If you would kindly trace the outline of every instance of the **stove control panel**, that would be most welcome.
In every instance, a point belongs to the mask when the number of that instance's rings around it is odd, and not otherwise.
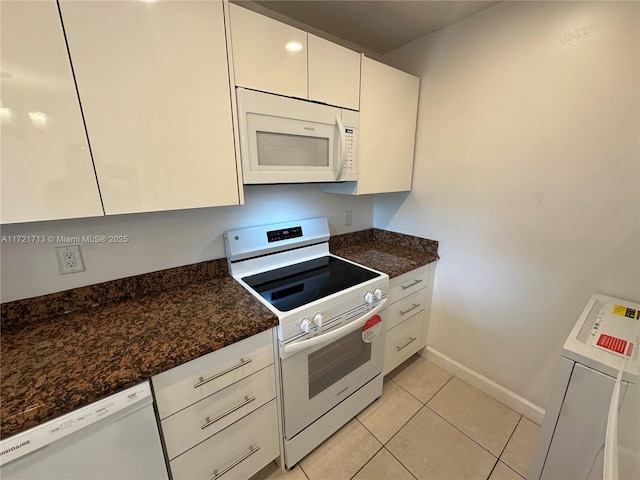
[[[267,240],[269,243],[301,237],[303,236],[302,227],[300,226],[290,227],[290,228],[268,231],[266,232]]]
[[[352,289],[349,295],[339,294],[320,302],[306,308],[297,309],[287,314],[281,316],[278,331],[278,341],[289,343],[311,338],[339,327],[355,320],[374,308],[387,297],[388,283],[388,277],[384,274],[368,285]]]
[[[312,326],[310,321],[306,317],[299,322],[299,328],[302,332],[306,333],[310,332]],[[320,313],[316,313],[313,318],[313,325],[319,328],[323,326],[324,320],[324,316]]]

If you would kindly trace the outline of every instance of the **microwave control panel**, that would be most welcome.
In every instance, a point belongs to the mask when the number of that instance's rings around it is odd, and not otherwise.
[[[354,172],[356,171],[356,163],[355,156],[356,158],[357,135],[357,129],[349,127],[345,127],[346,149],[346,155],[345,159],[344,170]]]

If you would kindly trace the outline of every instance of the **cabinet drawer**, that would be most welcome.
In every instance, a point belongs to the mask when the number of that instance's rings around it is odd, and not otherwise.
[[[216,433],[275,398],[275,375],[274,366],[272,365],[256,373],[164,419],[161,422],[167,453],[170,460],[174,458],[188,449]]]
[[[427,289],[423,288],[413,293],[390,305],[387,309],[387,331],[403,322],[405,320],[420,312],[425,309],[427,298]]]
[[[260,370],[274,362],[272,330],[268,330],[221,349],[152,377],[154,392],[160,418],[164,418]]]
[[[427,287],[429,282],[429,267],[426,265],[410,272],[404,274],[391,280],[390,285],[389,302],[392,303],[420,289]]]
[[[170,461],[170,467],[174,480],[186,479],[191,480],[201,479],[205,480],[240,479],[249,478],[279,455],[279,442],[276,401],[272,401],[174,459]]]
[[[384,368],[383,374],[385,375],[407,359],[421,348],[421,337],[423,322],[424,312],[417,314],[398,325],[392,329],[386,332]]]

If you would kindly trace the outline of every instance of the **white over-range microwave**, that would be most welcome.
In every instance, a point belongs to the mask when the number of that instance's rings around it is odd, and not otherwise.
[[[240,88],[236,88],[237,95],[243,180],[247,184],[294,183],[353,181],[357,179],[359,112],[321,104]]]

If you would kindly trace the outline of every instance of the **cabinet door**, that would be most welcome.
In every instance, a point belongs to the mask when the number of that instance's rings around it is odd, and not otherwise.
[[[232,50],[235,81],[235,85],[298,98],[307,99],[307,33],[300,30],[233,4],[229,5]]]
[[[96,216],[103,215],[102,207],[68,55],[55,0],[34,2],[14,1],[1,3],[1,154],[1,223],[8,223]]]
[[[362,76],[360,114],[360,144],[357,191],[361,194],[406,191],[411,190],[419,83],[419,78],[363,56],[362,63]]]
[[[309,99],[332,105],[343,107],[354,110],[359,110],[360,98],[360,71],[361,55],[348,49],[311,34],[308,34],[308,64],[309,86]]]
[[[218,1],[200,2],[146,2],[125,0],[105,2],[60,1],[60,6],[97,173],[106,214],[114,214],[238,204],[239,199],[222,3]]]

